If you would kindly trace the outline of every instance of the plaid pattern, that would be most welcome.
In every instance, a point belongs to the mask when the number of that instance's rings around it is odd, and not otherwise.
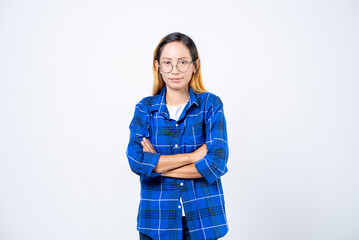
[[[195,93],[191,87],[189,88],[190,98],[178,121],[169,118],[168,110],[165,101],[166,85],[160,94],[143,98],[136,106],[133,118],[129,126],[130,132],[129,142],[126,153],[131,170],[140,176],[141,189],[137,220],[137,230],[155,239],[182,239],[182,211],[179,199],[181,195],[188,225],[191,240],[213,240],[225,235],[228,231],[223,190],[220,177],[227,172],[228,146],[225,116],[223,110],[223,104],[220,98],[212,93],[206,92],[199,94]],[[193,152],[206,142],[208,151],[205,157],[195,163],[195,167],[203,177],[194,179],[183,179],[164,177],[159,173],[153,172],[161,154],[168,155]],[[144,152],[141,143],[143,137],[148,138],[157,153]]]

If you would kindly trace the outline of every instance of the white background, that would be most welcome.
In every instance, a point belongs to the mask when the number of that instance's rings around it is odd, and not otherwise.
[[[197,45],[202,63],[203,80],[206,88],[222,98],[227,119],[230,154],[227,174],[222,177],[230,231],[223,240],[314,240],[359,239],[358,223],[359,219],[359,151],[359,99],[358,95],[359,85],[359,3],[354,1],[133,1],[23,1],[0,0],[0,240],[137,239],[136,221],[139,198],[139,177],[131,172],[125,153],[129,137],[129,126],[136,102],[151,94],[153,78],[152,71],[152,54],[160,39],[171,32],[180,31],[190,36]]]

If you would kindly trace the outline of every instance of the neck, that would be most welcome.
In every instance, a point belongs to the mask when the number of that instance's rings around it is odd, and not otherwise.
[[[175,90],[167,88],[166,91],[166,104],[167,104],[171,106],[177,106],[182,105],[188,102],[189,98],[189,88],[187,88],[180,90]]]

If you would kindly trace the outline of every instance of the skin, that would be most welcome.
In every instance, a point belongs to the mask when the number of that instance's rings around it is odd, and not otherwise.
[[[207,152],[207,147],[205,143],[202,146],[192,153],[187,154],[165,155],[161,155],[157,165],[154,169],[155,172],[161,173],[162,176],[177,178],[202,178],[203,176],[199,173],[195,167],[195,162],[201,159],[205,156]],[[149,152],[156,153],[152,145],[148,139],[143,138],[142,144],[144,152]],[[159,169],[159,165],[162,165],[162,169]]]
[[[177,106],[186,103],[189,99],[189,83],[193,74],[198,70],[195,67],[194,63],[190,64],[188,71],[184,73],[179,72],[175,66],[177,64],[178,60],[183,59],[189,62],[193,60],[190,54],[189,50],[183,43],[177,42],[170,42],[164,46],[160,57],[160,61],[155,60],[155,65],[157,69],[159,69],[161,76],[165,83],[167,89],[166,98],[166,104],[173,106]],[[172,62],[173,68],[170,73],[163,73],[159,67],[159,64],[164,60]],[[180,82],[175,82],[170,79],[173,78],[182,78]],[[199,59],[195,60],[198,67],[200,63],[200,60]]]
[[[197,70],[194,64],[190,64],[190,67],[186,73],[180,73],[176,67],[177,61],[184,59],[191,63],[192,60],[189,49],[183,44],[179,42],[170,42],[164,46],[160,58],[160,63],[155,60],[155,66],[159,71],[166,85],[167,90],[166,95],[166,104],[173,106],[181,105],[187,103],[189,99],[189,83],[192,76]],[[163,176],[177,178],[201,178],[203,177],[197,170],[194,163],[200,160],[207,154],[207,147],[205,143],[202,146],[192,153],[169,155],[161,155],[157,164],[153,171],[159,173]],[[169,73],[162,72],[158,65],[164,60],[172,62],[173,67],[172,71]],[[143,151],[148,152],[157,153],[148,139],[144,138],[141,142],[143,147]],[[173,81],[172,78],[180,78],[180,81]],[[198,67],[200,62],[198,58],[196,61]]]

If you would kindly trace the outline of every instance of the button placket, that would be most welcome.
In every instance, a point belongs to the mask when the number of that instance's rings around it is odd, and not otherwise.
[[[180,153],[180,149],[179,144],[180,146],[179,140],[178,125],[176,121],[172,119],[171,120],[172,134],[173,134],[171,138],[172,149],[172,153],[175,154],[176,154]]]
[[[179,127],[178,126],[178,123],[175,123],[175,128]],[[177,148],[178,148],[178,144],[175,144],[174,147]]]
[[[178,209],[181,209],[182,211],[182,216],[184,213],[183,201],[182,203],[183,199],[181,195],[180,198],[180,206],[179,204]],[[184,184],[182,180],[180,180],[181,182],[179,183],[180,187],[180,191],[181,193],[184,189],[182,188],[184,188]]]

